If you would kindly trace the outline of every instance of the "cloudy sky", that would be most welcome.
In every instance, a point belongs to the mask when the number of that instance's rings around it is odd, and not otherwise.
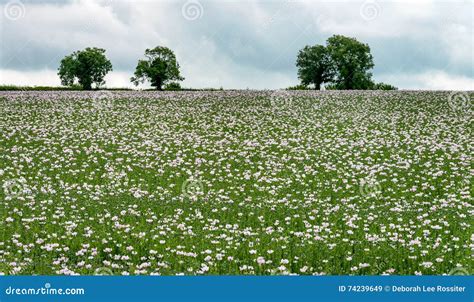
[[[397,1],[320,1],[288,0],[278,1],[210,0],[137,0],[0,0],[0,84],[33,85],[60,85],[56,72],[61,58],[76,50],[91,46],[105,48],[115,70],[106,77],[108,87],[131,87],[130,79],[138,59],[142,57],[145,49],[161,45],[169,47],[175,51],[185,80],[181,85],[194,88],[212,87],[265,89],[282,88],[297,84],[295,61],[298,50],[307,45],[322,44],[333,34],[348,35],[370,45],[374,60],[374,80],[393,84],[403,89],[437,89],[474,90],[474,0],[458,1],[415,0]]]

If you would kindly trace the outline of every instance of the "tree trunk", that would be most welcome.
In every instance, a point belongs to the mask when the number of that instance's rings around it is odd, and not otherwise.
[[[79,85],[83,87],[81,88],[84,90],[92,90],[92,81],[89,80],[91,79],[83,78],[79,78],[78,81]]]
[[[316,84],[315,82],[315,88],[316,90],[320,90],[321,88],[321,83],[317,82]]]
[[[157,90],[161,91],[163,90],[162,87],[162,81],[159,76],[156,81],[156,85],[158,86],[156,86]]]

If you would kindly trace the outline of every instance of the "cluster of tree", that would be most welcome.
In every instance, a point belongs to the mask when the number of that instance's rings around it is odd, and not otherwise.
[[[367,89],[390,90],[396,89],[396,87],[383,83],[374,83],[371,78],[370,70],[374,65],[369,46],[351,38],[340,35],[334,35],[327,40],[327,45],[307,46],[300,50],[297,58],[298,76],[301,81],[301,85],[296,86],[295,89],[307,89],[312,84],[317,91],[324,85],[326,89]],[[94,86],[98,88],[105,83],[104,78],[106,74],[112,70],[112,65],[105,55],[105,50],[100,48],[87,48],[81,51],[77,51],[62,59],[58,72],[62,85],[71,86],[78,84],[84,89],[89,90]],[[138,86],[148,80],[155,89],[161,90],[165,87],[170,90],[179,90],[181,85],[177,82],[185,79],[180,74],[180,66],[173,51],[166,47],[158,46],[152,49],[145,49],[145,59],[139,60],[131,82]]]
[[[301,49],[297,57],[296,65],[298,69],[298,76],[301,81],[301,85],[296,88],[306,88],[313,84],[315,89],[320,90],[324,83],[326,89],[336,89],[340,90],[349,89],[361,89],[392,90],[397,88],[393,86],[383,83],[374,83],[371,78],[373,74],[369,71],[374,67],[373,58],[370,52],[370,47],[366,44],[361,43],[354,38],[347,37],[340,35],[335,35],[327,39],[326,46],[321,45],[307,46]]]
[[[88,48],[73,53],[61,60],[60,66],[58,72],[62,85],[72,86],[78,83],[84,90],[91,90],[93,85],[98,88],[105,83],[104,79],[107,73],[112,71],[112,65],[105,55],[105,50],[100,48]],[[146,59],[139,60],[133,77],[130,80],[136,85],[148,80],[155,89],[162,90],[164,86],[171,90],[176,90],[180,88],[178,81],[184,80],[179,71],[180,67],[172,50],[166,47],[159,46],[152,49],[146,49],[145,54]]]

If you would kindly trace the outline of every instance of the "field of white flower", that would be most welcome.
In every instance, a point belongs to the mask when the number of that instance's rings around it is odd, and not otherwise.
[[[166,92],[97,92],[0,92],[0,207],[1,213],[0,272],[4,274],[86,274],[151,274],[164,275],[187,274],[329,274],[377,275],[382,274],[472,274],[472,254],[474,250],[472,182],[472,108],[473,92],[290,92],[274,91]]]

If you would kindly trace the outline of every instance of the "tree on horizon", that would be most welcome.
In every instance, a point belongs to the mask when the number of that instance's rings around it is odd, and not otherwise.
[[[374,67],[373,58],[371,54],[369,45],[360,42],[355,39],[341,35],[334,35],[326,40],[326,46],[321,45],[307,46],[300,50],[297,57],[296,65],[298,69],[298,76],[303,86],[314,85],[315,90],[320,90],[323,84],[328,84],[325,88],[346,90],[349,89],[379,89],[388,90],[397,89],[394,86],[383,83],[374,83],[372,80],[372,73],[369,71]]]
[[[104,76],[109,72],[113,70],[111,62],[106,58],[104,49],[93,47],[89,47],[81,51],[77,51],[63,58],[60,63],[60,67],[58,69],[58,74],[61,80],[61,84],[67,86],[73,86],[77,81],[79,85],[81,85],[84,90],[91,90],[94,83],[97,88],[105,84]]]
[[[298,75],[303,85],[308,86],[306,85],[314,84],[316,90],[320,90],[323,83],[331,81],[334,76],[334,69],[332,66],[332,62],[326,47],[319,45],[312,46],[306,46],[299,52],[296,65],[298,68]]]
[[[370,89],[373,85],[372,78],[372,73],[368,71],[374,67],[373,58],[370,52],[370,47],[366,44],[360,42],[353,38],[347,37],[340,35],[334,35],[327,39],[327,49],[334,65],[336,77],[332,81],[337,89]]]
[[[180,66],[173,51],[166,47],[158,46],[152,49],[146,49],[145,52],[146,60],[139,60],[133,77],[131,78],[131,82],[137,86],[141,83],[144,83],[147,79],[151,84],[151,86],[156,87],[157,90],[162,90],[164,85],[175,83],[175,81],[181,81],[185,79],[180,74]]]

